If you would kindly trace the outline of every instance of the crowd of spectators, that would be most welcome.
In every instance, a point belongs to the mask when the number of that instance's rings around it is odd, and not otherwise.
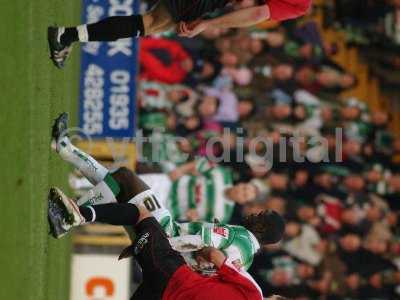
[[[257,196],[246,203],[237,203],[229,223],[240,224],[244,216],[267,209],[272,209],[284,215],[287,221],[285,239],[277,245],[263,247],[256,256],[250,271],[267,295],[279,294],[296,299],[399,299],[400,271],[400,234],[399,230],[400,188],[400,139],[388,129],[390,114],[384,111],[371,111],[361,99],[341,99],[340,93],[357,85],[357,77],[333,62],[329,57],[338,51],[335,44],[326,43],[312,19],[304,18],[280,24],[266,23],[251,29],[229,30],[210,29],[193,39],[183,39],[172,34],[142,39],[140,55],[141,66],[138,98],[139,128],[143,129],[146,136],[158,141],[157,151],[151,144],[145,145],[144,155],[149,160],[138,169],[160,170],[169,173],[176,171],[194,157],[223,158],[218,164],[234,172],[234,182],[247,182],[257,187]],[[383,30],[378,40],[371,40],[367,57],[374,56],[372,63],[386,70],[399,72],[400,64],[394,50],[400,44],[400,1],[392,1],[395,9],[387,10],[386,1],[348,0],[336,0],[336,20],[344,28],[365,28],[364,33],[373,35],[374,30]],[[360,7],[371,9],[375,12],[366,19],[360,16]],[[197,220],[197,214],[187,214],[183,220]],[[386,27],[375,27],[383,15]],[[250,5],[253,0],[243,0],[240,5]],[[377,53],[383,49],[394,57]],[[209,146],[210,140],[219,141]]]
[[[381,83],[386,89],[390,89],[399,92],[400,74],[400,0],[335,0],[333,1],[324,1],[327,7],[333,7],[333,10],[328,9],[327,25],[336,27],[337,29],[345,32],[349,45],[355,45],[359,46],[363,55],[370,66],[374,74],[380,78]]]

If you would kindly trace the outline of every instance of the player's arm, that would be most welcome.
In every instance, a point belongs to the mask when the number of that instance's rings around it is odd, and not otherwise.
[[[226,253],[227,259],[230,262],[238,269],[240,269],[244,267],[247,270],[249,266],[246,265],[247,261],[246,263],[242,258],[246,256],[240,251],[244,251],[236,247],[232,246],[232,244],[230,244],[230,245],[223,249],[220,250],[222,250]]]
[[[123,203],[127,202],[139,206],[145,206],[152,215],[162,226],[168,236],[172,236],[174,231],[174,223],[171,214],[155,195],[151,188],[139,175],[126,168],[121,168],[113,173],[113,178],[116,179],[122,188],[123,192],[123,196],[117,201]]]
[[[178,29],[180,35],[190,37],[194,36],[209,28],[218,28],[222,29],[229,28],[238,28],[251,26],[270,19],[277,21],[281,21],[298,17],[304,15],[309,9],[311,5],[311,0],[299,0],[295,1],[291,0],[266,0],[265,4],[238,10],[210,20],[201,20],[190,23],[180,22]]]
[[[177,167],[177,168],[169,173],[169,176],[173,182],[177,180],[183,176],[187,174],[194,173],[196,169],[196,162],[194,161],[190,162],[189,162]]]
[[[216,18],[210,19],[204,21],[208,24],[208,28],[218,28],[222,29],[231,28],[235,28],[248,27],[257,24],[270,18],[270,11],[269,7],[266,3],[265,5],[263,5],[245,8],[228,13]]]
[[[184,22],[180,22],[178,30],[181,36],[192,37],[196,35],[209,28],[217,28],[221,29],[230,28],[238,28],[251,26],[266,20],[270,19],[270,13],[268,5],[262,5],[260,6],[250,7],[231,12],[219,17],[213,19],[205,20],[201,20],[197,22],[189,24]]]
[[[124,167],[122,167],[112,173],[113,178],[118,182],[120,186],[124,187],[128,195],[125,196],[128,198],[121,202],[126,202],[131,198],[145,191],[150,190],[150,187],[134,172]]]
[[[215,167],[215,164],[213,163],[209,160],[205,158],[196,158],[195,160],[191,161],[179,166],[174,170],[169,173],[169,177],[174,181],[177,180],[183,176],[188,174],[197,175],[204,173]]]

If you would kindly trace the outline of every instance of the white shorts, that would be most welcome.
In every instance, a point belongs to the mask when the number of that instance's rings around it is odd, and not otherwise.
[[[170,191],[172,186],[172,182],[168,175],[161,173],[155,173],[151,174],[143,174],[139,175],[139,178],[145,182],[150,188],[155,196],[162,206],[167,207],[168,207],[168,199]]]

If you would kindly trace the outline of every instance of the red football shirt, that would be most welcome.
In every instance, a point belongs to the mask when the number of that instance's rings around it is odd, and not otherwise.
[[[269,7],[270,11],[270,18],[273,20],[279,21],[296,18],[305,14],[309,9],[311,5],[312,1],[310,0],[267,0],[266,3]]]
[[[174,274],[170,280],[166,289],[164,292],[162,300],[249,300],[262,300],[263,298],[261,290],[252,277],[245,271],[239,271],[232,265],[226,262],[218,271],[216,276],[210,277],[204,277],[193,271],[186,265],[179,268]]]

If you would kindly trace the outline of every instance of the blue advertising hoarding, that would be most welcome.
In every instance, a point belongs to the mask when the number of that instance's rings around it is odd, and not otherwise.
[[[135,106],[138,39],[123,39],[113,42],[90,42],[82,45],[81,50],[80,102],[79,114],[80,128],[88,135],[95,138],[111,137],[116,138],[134,137],[135,128]],[[139,0],[83,0],[82,23],[93,23],[110,16],[123,15],[132,15],[139,10]]]

